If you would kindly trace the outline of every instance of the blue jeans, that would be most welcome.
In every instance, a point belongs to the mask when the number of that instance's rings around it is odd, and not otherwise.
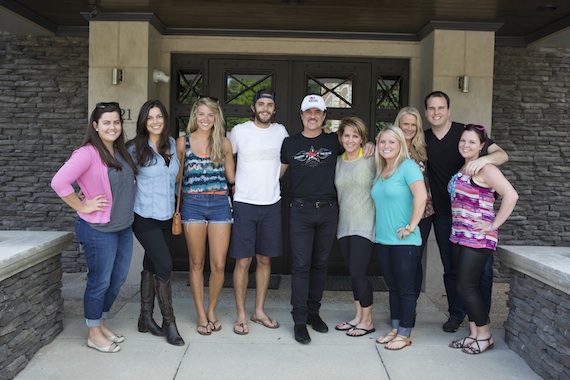
[[[292,288],[291,293],[292,315],[295,324],[306,324],[309,313],[318,315],[327,274],[328,260],[335,238],[338,219],[338,205],[335,200],[329,206],[317,208],[313,206],[293,201],[291,204],[290,225],[292,264]]]
[[[421,261],[421,247],[409,245],[390,245],[376,244],[377,259],[389,290],[390,317],[392,321],[392,328],[398,329],[398,334],[405,336],[410,336],[413,325],[416,312],[416,301],[415,286],[416,272],[418,268],[418,261]]]
[[[83,247],[88,268],[87,283],[84,295],[84,316],[87,327],[97,327],[101,325],[101,319],[105,319],[108,313],[128,275],[133,248],[133,235],[131,226],[118,232],[100,232],[94,229],[86,222],[79,217],[75,223],[76,238]]]
[[[452,259],[452,244],[449,240],[451,232],[451,223],[452,225],[451,215],[433,215],[433,225],[436,238],[444,271],[444,284],[446,291],[448,303],[448,311],[451,318],[462,321],[465,318],[466,312],[463,302],[457,290],[457,276]],[[493,279],[493,266],[494,256],[490,255],[479,281],[480,288],[487,311],[489,312],[491,307],[491,299]]]

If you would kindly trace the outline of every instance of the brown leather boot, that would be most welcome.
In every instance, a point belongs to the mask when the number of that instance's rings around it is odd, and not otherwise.
[[[162,329],[157,325],[152,316],[154,307],[155,291],[153,274],[149,271],[143,270],[141,273],[141,288],[140,292],[141,296],[141,309],[138,321],[138,331],[144,333],[149,331],[156,336],[164,336]]]
[[[166,282],[155,275],[154,280],[159,306],[162,312],[163,320],[162,330],[166,336],[166,340],[172,345],[181,346],[185,344],[177,329],[172,304],[172,292],[170,279]]]

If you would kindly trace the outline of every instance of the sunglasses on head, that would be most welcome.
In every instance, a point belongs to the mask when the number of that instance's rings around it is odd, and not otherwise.
[[[101,102],[96,104],[96,108],[99,109],[104,109],[108,107],[113,107],[120,108],[119,103],[115,102]]]
[[[466,124],[464,127],[464,129],[469,130],[467,129],[473,128],[479,131],[482,131],[483,133],[483,137],[486,138],[486,129],[484,126],[476,124]]]

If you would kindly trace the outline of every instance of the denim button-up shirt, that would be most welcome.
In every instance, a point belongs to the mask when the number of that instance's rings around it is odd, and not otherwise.
[[[173,217],[175,206],[175,199],[176,175],[178,174],[180,162],[177,158],[175,140],[170,136],[170,151],[172,155],[169,166],[167,166],[164,158],[155,152],[156,164],[149,166],[137,166],[139,172],[136,178],[135,195],[134,212],[145,218],[150,218],[158,220],[167,220]],[[134,156],[134,149],[130,150],[131,155]]]

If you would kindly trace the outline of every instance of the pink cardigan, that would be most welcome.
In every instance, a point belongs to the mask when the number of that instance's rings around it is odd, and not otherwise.
[[[79,148],[73,152],[70,158],[58,171],[54,176],[51,182],[51,186],[59,197],[64,197],[74,193],[73,183],[77,182],[86,199],[90,199],[101,194],[105,194],[105,199],[109,200],[109,204],[105,211],[97,211],[87,214],[78,212],[78,215],[84,220],[91,223],[109,223],[112,206],[112,195],[110,183],[108,175],[108,168],[103,162],[97,150],[92,145],[88,144]]]

